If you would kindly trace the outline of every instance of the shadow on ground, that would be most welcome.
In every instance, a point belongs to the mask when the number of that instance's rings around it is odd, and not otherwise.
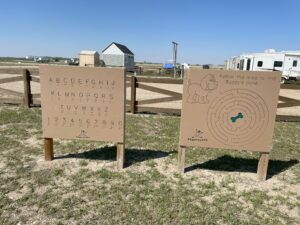
[[[250,172],[257,173],[258,159],[237,158],[226,155],[225,156],[219,157],[215,159],[210,160],[203,163],[190,166],[185,169],[185,172],[189,172],[198,169],[206,169],[218,171],[239,172]],[[270,160],[269,163],[268,171],[268,175],[267,179],[268,179],[278,174],[299,163],[299,161],[294,159],[292,160],[287,161],[277,160]]]
[[[161,158],[166,157],[173,152],[166,152],[147,149],[140,149],[126,148],[125,151],[125,167],[128,167],[136,163],[139,163],[148,160]],[[79,158],[78,159],[100,160],[115,161],[116,161],[116,146],[105,146],[105,147],[92,150],[80,153],[74,153],[56,157],[53,159]]]

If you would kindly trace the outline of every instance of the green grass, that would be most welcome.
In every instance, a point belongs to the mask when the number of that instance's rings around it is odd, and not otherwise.
[[[257,182],[255,173],[257,165],[258,153],[212,149],[188,148],[186,154],[187,172],[183,175],[177,173],[176,167],[180,117],[152,115],[127,115],[125,169],[121,171],[116,170],[116,147],[111,143],[62,140],[55,140],[54,145],[56,160],[49,162],[43,161],[43,150],[40,109],[30,109],[0,106],[0,224],[273,224],[300,224],[300,123],[276,122],[274,138],[274,145],[269,166],[269,179],[265,182]]]
[[[288,84],[296,84],[300,85],[300,80],[289,80],[284,83]]]

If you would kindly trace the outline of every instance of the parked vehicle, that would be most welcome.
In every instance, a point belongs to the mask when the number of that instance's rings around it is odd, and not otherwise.
[[[78,67],[79,63],[79,59],[77,58],[70,58],[72,59],[68,60],[68,65],[77,65]]]
[[[164,69],[174,69],[175,67],[173,63],[165,63],[163,66]]]
[[[238,70],[255,71],[282,71],[282,83],[288,80],[300,80],[300,51],[287,51],[277,52],[273,49],[269,49],[262,53],[243,54],[237,57],[233,57],[226,61],[226,69]]]
[[[48,57],[36,57],[35,60],[36,62],[43,63],[49,63],[50,62],[50,58]]]

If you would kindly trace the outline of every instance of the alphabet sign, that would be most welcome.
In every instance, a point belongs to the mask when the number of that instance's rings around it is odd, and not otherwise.
[[[44,65],[40,67],[42,115],[43,133],[44,138],[59,138],[85,140],[107,141],[111,141],[119,143],[124,143],[125,112],[125,70],[121,68],[94,68],[82,67],[60,66],[52,66]]]
[[[43,133],[44,137],[89,140],[108,141],[123,142],[124,135],[125,93],[124,85],[125,79],[123,69],[96,68],[78,67],[50,66],[40,66],[41,86],[42,117],[43,127]]]

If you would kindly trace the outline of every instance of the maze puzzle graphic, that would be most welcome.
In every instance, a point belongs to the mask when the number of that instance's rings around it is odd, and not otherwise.
[[[267,127],[269,118],[268,119],[269,114],[267,106],[264,100],[257,94],[251,90],[241,89],[235,89],[223,92],[221,97],[214,99],[207,112],[207,125],[213,137],[218,141],[228,146],[241,147],[253,141],[262,134]]]

